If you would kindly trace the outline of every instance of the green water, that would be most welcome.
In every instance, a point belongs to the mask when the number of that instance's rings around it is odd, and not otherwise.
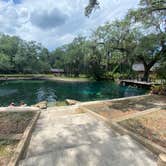
[[[103,99],[112,99],[122,97],[139,95],[144,94],[147,92],[145,89],[141,89],[130,87],[120,86],[113,82],[106,81],[98,82],[88,82],[80,83],[58,82],[50,81],[36,80],[19,80],[17,81],[10,81],[0,82],[0,106],[8,106],[11,102],[15,102],[17,104],[21,102],[19,101],[24,101],[27,105],[31,105],[36,103],[40,101],[46,100],[50,102],[60,101],[64,101],[66,98],[73,99],[81,101],[100,100]]]

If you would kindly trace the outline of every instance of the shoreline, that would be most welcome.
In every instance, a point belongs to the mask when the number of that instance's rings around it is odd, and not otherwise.
[[[48,80],[53,81],[68,82],[89,82],[93,81],[93,80],[86,78],[78,78],[62,77],[46,76],[37,76],[33,75],[35,76],[5,76],[1,77],[3,76],[0,77],[0,81],[7,81],[22,80]]]

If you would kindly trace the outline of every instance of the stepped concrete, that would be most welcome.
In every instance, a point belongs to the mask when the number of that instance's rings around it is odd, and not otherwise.
[[[20,166],[86,166],[148,166],[155,166],[156,164],[155,156],[141,145],[134,140],[128,136],[124,135],[120,135],[112,130],[109,126],[102,121],[100,121],[87,113],[77,114],[73,109],[71,112],[67,109],[56,111],[50,108],[50,110],[42,112],[32,136],[28,149],[26,157],[24,160],[20,161]]]

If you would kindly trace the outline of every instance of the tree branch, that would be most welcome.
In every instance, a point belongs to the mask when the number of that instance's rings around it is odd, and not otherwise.
[[[161,7],[163,8],[155,8],[151,9],[151,12],[159,11],[163,11],[166,10],[166,7]]]

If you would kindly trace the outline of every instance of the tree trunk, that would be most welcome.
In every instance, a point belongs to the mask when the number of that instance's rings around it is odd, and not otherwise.
[[[149,78],[150,70],[151,69],[145,68],[144,74],[143,77],[143,81],[146,81],[147,82]]]
[[[143,78],[144,79],[142,80],[147,82],[149,79],[150,71],[153,66],[154,66],[155,62],[156,61],[152,61],[147,65],[148,64],[144,64],[144,69],[145,69]]]

